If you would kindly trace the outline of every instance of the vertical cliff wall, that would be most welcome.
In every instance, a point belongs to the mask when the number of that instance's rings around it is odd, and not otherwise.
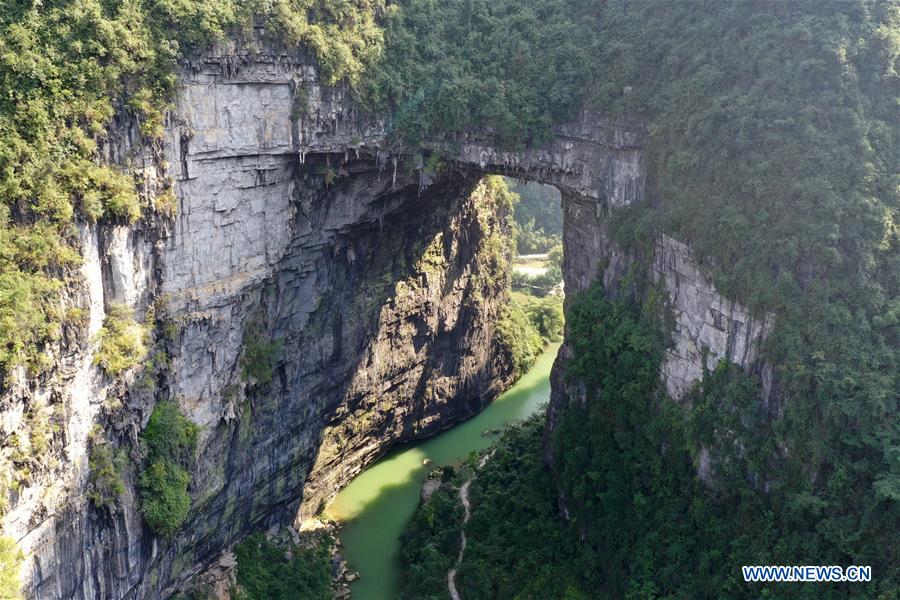
[[[770,367],[760,360],[760,350],[774,323],[774,315],[755,316],[737,300],[724,297],[716,290],[710,274],[698,263],[689,246],[662,234],[649,249],[650,257],[644,257],[640,264],[649,266],[648,279],[660,285],[666,296],[666,308],[673,318],[670,342],[660,366],[660,378],[669,396],[677,401],[698,381],[721,360],[732,362],[746,370],[758,373],[763,379],[763,393],[767,397],[771,394],[773,374]],[[599,280],[608,294],[617,295],[620,281],[635,264],[637,257],[624,250],[612,241],[608,224],[618,205],[577,194],[563,193],[564,224],[564,275],[567,300]],[[579,382],[566,377],[566,363],[572,356],[572,348],[564,342],[551,376],[552,394],[548,414],[548,435],[555,429],[562,415],[573,401],[583,405],[588,400],[586,388]],[[553,463],[551,444],[545,444],[545,457],[549,465]]]
[[[678,399],[703,375],[704,368],[712,369],[722,358],[748,369],[758,364],[760,347],[774,323],[774,315],[756,317],[737,300],[727,298],[718,293],[709,274],[698,262],[687,245],[663,234],[654,242],[650,259],[650,279],[659,283],[666,292],[674,321],[672,340],[661,367],[661,376],[671,397]],[[635,258],[611,241],[608,229],[609,220],[616,206],[575,194],[563,194],[564,221],[565,283],[568,295],[585,290],[598,278],[611,294]]]

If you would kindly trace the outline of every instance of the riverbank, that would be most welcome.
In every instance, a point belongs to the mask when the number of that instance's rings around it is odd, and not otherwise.
[[[341,537],[343,542],[342,556],[361,577],[350,585],[354,600],[382,600],[394,597],[399,591],[401,582],[400,537],[418,504],[421,485],[433,467],[457,464],[471,452],[480,452],[488,448],[496,438],[496,434],[481,435],[485,432],[500,431],[506,424],[527,418],[550,399],[549,373],[559,347],[557,343],[548,346],[528,372],[512,387],[477,416],[429,439],[396,449],[361,474],[342,490],[326,510],[326,516],[342,523]]]
[[[519,255],[514,258],[512,267],[514,272],[520,272],[532,277],[540,276],[546,273],[549,266],[547,252],[541,254]]]

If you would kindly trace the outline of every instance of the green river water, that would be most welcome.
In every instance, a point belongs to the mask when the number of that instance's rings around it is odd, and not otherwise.
[[[475,417],[423,441],[405,445],[391,452],[363,472],[341,491],[326,511],[327,516],[342,522],[341,539],[344,545],[341,552],[352,568],[360,573],[360,579],[351,585],[353,600],[389,600],[398,593],[401,579],[400,546],[399,537],[409,521],[418,503],[421,486],[429,471],[437,466],[456,464],[470,452],[485,450],[497,437],[493,435],[483,436],[485,430],[502,428],[505,424],[528,417],[549,400],[550,391],[549,374],[560,344],[551,344],[520,380]],[[434,465],[423,466],[425,458],[432,460]]]

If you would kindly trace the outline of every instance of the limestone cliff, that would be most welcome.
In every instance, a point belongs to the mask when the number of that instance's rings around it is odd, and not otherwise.
[[[342,89],[322,89],[310,105],[326,142],[299,150],[300,130],[294,100],[299,80],[315,81],[315,71],[301,54],[290,59],[261,55],[237,70],[228,54],[183,68],[177,106],[168,119],[164,151],[140,146],[128,116],[118,121],[107,155],[142,172],[149,187],[173,180],[179,207],[174,219],[149,218],[136,228],[84,225],[79,229],[84,263],[74,275],[65,301],[85,316],[68,326],[46,373],[35,379],[22,372],[1,403],[5,461],[17,478],[3,522],[4,533],[15,538],[26,557],[23,574],[26,596],[38,598],[161,598],[247,532],[297,518],[301,499],[313,511],[352,475],[399,441],[428,434],[473,414],[509,383],[511,369],[493,346],[492,327],[501,306],[507,275],[485,267],[482,239],[508,235],[504,219],[477,192],[475,174],[450,173],[424,191],[409,168],[386,168],[374,153],[336,152],[339,130],[328,113],[331,100],[341,107]],[[138,435],[156,402],[175,399],[184,414],[200,426],[200,444],[191,474],[192,509],[184,526],[170,539],[155,537],[141,519],[135,487],[141,452]],[[112,303],[125,305],[155,329],[147,363],[113,380],[94,364],[96,336]],[[89,449],[102,440],[130,452],[123,491],[111,510],[90,503]],[[247,378],[240,363],[251,327],[282,344],[270,383]],[[47,450],[38,453],[35,421],[50,419]],[[306,494],[303,487],[314,464],[316,468]]]
[[[760,350],[774,323],[774,315],[755,317],[740,302],[720,295],[713,284],[711,275],[702,268],[687,245],[662,234],[650,248],[649,266],[649,279],[659,284],[667,296],[667,308],[673,318],[670,344],[660,367],[660,377],[669,396],[678,402],[706,370],[712,370],[720,360],[727,360],[759,375],[763,383],[763,401],[768,402],[774,394],[774,374],[770,366],[760,359]],[[608,224],[615,205],[576,194],[564,193],[564,274],[567,299],[577,292],[585,290],[597,279],[602,281],[607,294],[616,294],[621,279],[638,258],[618,247],[610,238]],[[551,375],[552,392],[548,415],[547,433],[553,432],[570,402],[585,403],[588,399],[584,384],[566,378],[566,362],[571,356],[572,349],[564,342]],[[551,444],[545,443],[545,460],[551,466],[554,462]],[[704,466],[698,464],[698,473],[705,478]]]
[[[11,491],[2,531],[16,539],[26,556],[23,578],[29,598],[153,598],[165,596],[249,531],[310,516],[354,474],[396,442],[432,433],[477,411],[508,382],[508,368],[492,348],[492,326],[503,290],[480,259],[480,240],[502,229],[502,222],[484,216],[476,186],[482,173],[504,173],[555,184],[564,193],[566,289],[584,289],[595,277],[614,278],[630,259],[610,242],[604,226],[606,212],[643,198],[643,126],[584,111],[543,147],[516,153],[497,150],[488,133],[425,148],[444,157],[441,170],[426,169],[423,153],[410,155],[388,143],[386,119],[359,114],[344,87],[322,87],[307,56],[261,47],[223,47],[182,65],[176,99],[161,146],[142,146],[133,119],[122,114],[104,151],[109,160],[130,165],[147,191],[173,185],[179,203],[174,218],[148,217],[136,228],[82,224],[79,233],[84,262],[66,290],[66,307],[82,309],[84,316],[67,325],[50,356],[51,368],[37,378],[21,372],[0,401],[2,462],[15,470],[16,491]],[[757,322],[737,303],[719,296],[684,245],[664,237],[657,244],[654,272],[667,288],[679,324],[662,374],[671,392],[682,390],[702,372],[701,356],[726,357],[748,367],[769,324]],[[184,414],[200,426],[200,442],[189,489],[193,502],[187,521],[171,539],[156,538],[140,518],[135,473],[142,457],[138,435],[157,401],[176,400]],[[94,365],[95,338],[112,303],[124,304],[153,326],[152,360],[114,380]],[[90,503],[89,450],[98,435],[130,453],[123,492],[111,510]],[[245,375],[242,358],[249,331],[282,343],[268,384]],[[49,422],[45,451],[35,452],[35,439],[11,440],[34,422]]]

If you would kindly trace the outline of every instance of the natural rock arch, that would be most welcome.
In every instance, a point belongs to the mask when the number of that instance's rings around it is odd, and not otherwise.
[[[443,197],[457,201],[473,189],[482,173],[498,173],[551,184],[563,192],[567,290],[584,289],[600,276],[608,285],[625,270],[630,258],[610,241],[605,224],[606,212],[643,199],[645,185],[643,150],[647,135],[641,124],[582,111],[572,123],[556,128],[545,145],[516,152],[496,148],[489,132],[473,133],[461,139],[434,141],[415,152],[387,142],[387,119],[359,114],[346,88],[319,85],[315,67],[304,55],[278,51],[219,49],[181,66],[174,110],[168,115],[162,147],[140,147],[135,123],[123,117],[105,151],[109,160],[123,162],[128,156],[149,190],[158,189],[167,177],[173,180],[179,204],[177,216],[155,229],[86,225],[82,232],[86,294],[102,309],[91,320],[101,323],[103,302],[123,302],[143,312],[154,297],[179,317],[182,332],[175,345],[166,393],[179,399],[183,411],[201,426],[201,447],[214,455],[195,475],[195,508],[184,530],[168,541],[147,536],[133,496],[117,514],[101,515],[76,502],[41,522],[22,505],[13,510],[23,548],[34,564],[28,591],[39,597],[154,597],[216,559],[217,553],[252,528],[285,522],[296,514],[328,420],[341,416],[321,413],[320,395],[340,397],[352,392],[354,374],[365,361],[334,360],[348,353],[340,346],[364,334],[366,328],[338,315],[324,326],[314,320],[324,287],[359,276],[357,255],[385,238],[385,228],[397,228],[393,237],[423,235],[421,226],[436,227],[429,212],[440,212]],[[720,297],[685,245],[664,237],[657,242],[653,271],[668,291],[676,318],[673,345],[661,369],[668,388],[675,396],[702,373],[702,360],[729,359],[749,368],[756,360],[756,349],[770,323],[753,319],[740,304]],[[306,343],[277,376],[271,395],[305,393],[261,407],[234,401],[232,388],[245,322],[259,310],[279,334]],[[318,505],[396,439],[429,432],[391,429],[387,439],[355,447],[352,455],[339,457],[346,470],[319,481],[306,500]],[[79,425],[95,422],[106,390],[95,380],[89,355],[82,357],[86,383],[76,400],[71,387],[53,392],[73,396]],[[304,184],[324,177],[341,180],[326,195],[329,205],[314,205]],[[249,450],[246,409],[267,419],[255,426],[278,430]],[[489,370],[480,370],[469,388],[447,388],[447,394],[475,395],[490,389]],[[434,151],[453,168],[435,179],[423,168]],[[85,448],[88,427],[68,427],[72,449]],[[471,398],[458,412],[442,415],[450,423],[480,408]],[[129,406],[134,430],[150,404]],[[348,242],[359,234],[366,248]]]

